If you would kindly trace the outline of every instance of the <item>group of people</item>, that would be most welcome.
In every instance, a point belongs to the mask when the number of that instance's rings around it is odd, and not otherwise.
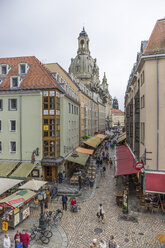
[[[30,238],[28,233],[24,230],[23,229],[22,233],[18,231],[17,232],[14,237],[15,244],[15,248],[28,248],[30,244]],[[11,242],[10,238],[8,234],[5,234],[5,235],[3,243],[3,248],[10,248],[11,246]]]
[[[103,239],[101,240],[100,241],[98,245],[97,239],[93,239],[92,244],[91,243],[90,248],[119,248],[119,247],[116,242],[113,235],[112,236],[111,234],[110,239],[108,243],[108,247],[106,243]]]
[[[68,199],[67,195],[63,195],[62,198],[62,204],[63,210],[65,210],[66,212],[67,208]],[[72,197],[71,204],[71,211],[76,212],[77,210],[77,202],[75,196],[73,199]]]

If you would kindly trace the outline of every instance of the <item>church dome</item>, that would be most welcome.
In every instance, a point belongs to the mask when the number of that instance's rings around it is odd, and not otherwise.
[[[96,63],[96,59],[93,59],[90,54],[89,45],[89,39],[87,34],[84,28],[83,29],[79,35],[78,40],[78,47],[77,56],[73,59],[72,57],[71,62],[69,69],[69,72],[72,73],[84,83],[87,85],[91,82],[91,81],[97,83],[95,84],[99,84],[99,69]]]

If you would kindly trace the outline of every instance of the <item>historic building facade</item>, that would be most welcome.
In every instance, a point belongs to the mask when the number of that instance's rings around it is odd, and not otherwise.
[[[13,168],[13,176],[17,177],[17,170],[19,170],[19,177],[22,170],[24,176],[28,176],[35,167],[42,171],[45,179],[53,180],[57,175],[58,167],[59,163],[58,159],[60,155],[60,95],[62,92],[62,88],[58,86],[56,80],[49,74],[47,70],[36,57],[18,57],[14,58],[0,58],[0,161],[15,161],[17,167]],[[41,170],[41,165],[43,166],[43,170]],[[28,170],[27,175],[24,173]]]
[[[164,98],[165,92],[164,82],[165,74],[165,47],[164,43],[165,37],[165,18],[160,20],[158,20],[148,41],[143,41],[141,44],[141,48],[140,53],[137,54],[137,60],[133,68],[129,79],[125,96],[126,126],[127,141],[135,155],[138,161],[142,161],[144,165],[143,173],[141,173],[141,177],[144,178],[143,182],[144,190],[147,192],[157,192],[155,193],[165,192],[163,184],[162,184],[165,180],[165,168],[164,163],[165,157],[164,136],[165,132],[164,127],[165,122],[164,113],[164,106],[165,102]]]
[[[98,115],[100,120],[99,121],[100,125],[98,125],[101,132],[105,131],[105,128],[111,120],[112,98],[109,93],[108,88],[107,80],[105,74],[103,79],[102,84],[100,84],[99,73],[99,68],[97,65],[96,59],[93,59],[90,54],[89,45],[89,38],[84,28],[83,28],[82,32],[79,34],[78,41],[78,47],[77,56],[73,59],[72,57],[71,62],[69,69],[69,73],[74,75],[79,81],[81,83],[85,85],[89,91],[93,92],[98,95],[102,100],[101,106],[98,107]],[[102,124],[103,112],[105,113],[104,125]],[[90,106],[90,111],[92,111],[92,103]],[[102,109],[104,106],[105,110],[103,111]],[[98,105],[100,104],[98,100]],[[93,123],[93,118],[92,121]]]

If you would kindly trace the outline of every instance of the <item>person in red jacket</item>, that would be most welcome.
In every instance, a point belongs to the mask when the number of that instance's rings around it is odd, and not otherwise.
[[[75,212],[77,212],[77,203],[75,198],[73,198],[71,202],[72,211]]]
[[[30,238],[28,232],[27,234],[25,230],[23,230],[21,236],[21,243],[23,244],[23,248],[28,248],[30,244]]]
[[[15,245],[16,248],[16,240],[20,240],[21,238],[21,233],[19,231],[18,229],[14,237]]]

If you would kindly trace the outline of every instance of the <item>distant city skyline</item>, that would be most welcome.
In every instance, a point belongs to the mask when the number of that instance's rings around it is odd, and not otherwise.
[[[85,0],[82,2],[75,0],[68,1],[62,0],[46,0],[48,1],[41,0],[29,1],[19,0],[12,1],[10,0],[0,1],[1,17],[0,15],[1,27],[1,37],[0,56],[3,57],[29,56],[34,55],[44,63],[57,62],[68,71],[71,59],[75,57],[77,53],[78,43],[77,39],[79,34],[82,30],[83,26],[88,34],[90,41],[89,47],[91,52],[91,57],[96,58],[100,71],[100,82],[101,82],[105,71],[108,81],[110,94],[118,99],[120,109],[124,110],[124,96],[128,79],[140,47],[141,40],[148,40],[151,33],[157,20],[164,17],[165,2],[161,0],[157,0],[155,8],[155,1],[151,0],[148,6],[148,1],[132,1],[130,0],[111,2],[107,0],[93,0],[89,1]]]

